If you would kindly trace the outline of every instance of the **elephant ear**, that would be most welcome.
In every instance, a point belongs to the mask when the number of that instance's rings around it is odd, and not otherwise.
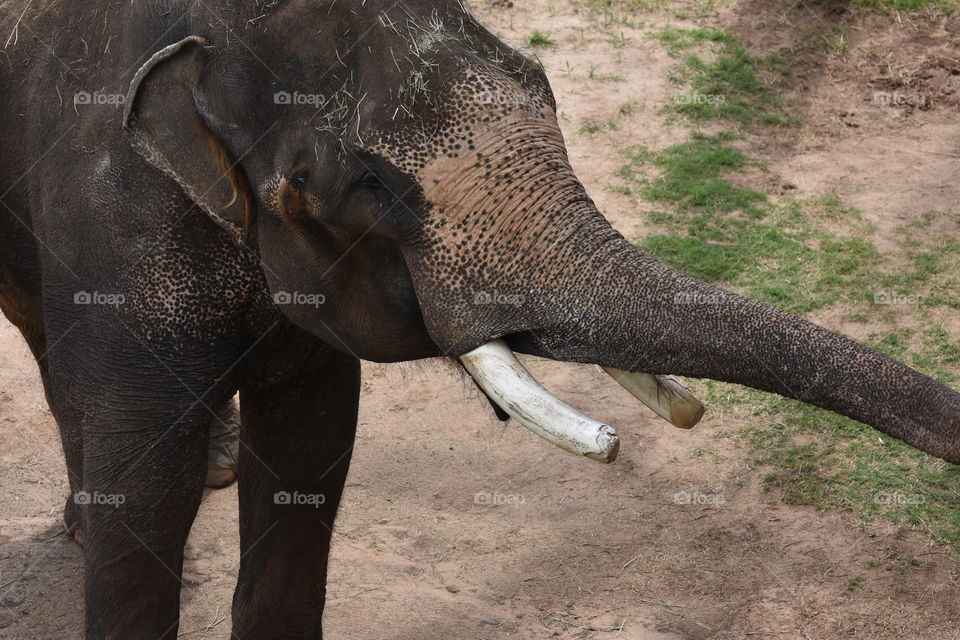
[[[248,234],[253,217],[253,199],[247,178],[225,144],[216,134],[209,123],[215,116],[209,112],[211,100],[204,93],[203,76],[211,60],[204,38],[191,36],[156,53],[140,68],[132,81],[126,99],[123,126],[131,134],[134,146],[145,159],[171,177],[181,186],[194,203],[234,234]]]

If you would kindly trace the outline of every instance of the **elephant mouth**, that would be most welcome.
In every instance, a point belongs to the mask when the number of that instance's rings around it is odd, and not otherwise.
[[[459,361],[491,401],[519,423],[546,440],[569,452],[605,463],[615,461],[619,451],[619,436],[614,428],[585,415],[555,397],[535,379],[517,359],[508,341],[522,348],[526,342],[521,333],[506,339],[492,340],[460,356]],[[669,422],[680,428],[692,428],[703,415],[704,407],[682,383],[672,377],[603,367],[604,371],[640,401]]]

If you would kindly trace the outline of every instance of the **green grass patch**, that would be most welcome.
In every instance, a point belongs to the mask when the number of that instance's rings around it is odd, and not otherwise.
[[[772,77],[783,77],[787,71],[787,61],[778,54],[763,56],[752,56],[741,41],[725,29],[683,29],[669,28],[657,33],[654,37],[664,43],[670,53],[683,61],[669,77],[675,84],[684,85],[688,90],[674,95],[667,109],[694,121],[717,120],[728,120],[744,125],[757,124],[784,125],[792,122],[783,109],[782,101],[763,79],[764,75]]]
[[[912,303],[918,306],[939,306],[960,309],[960,242],[954,236],[938,236],[913,228],[904,227],[897,230],[901,234],[902,252],[906,262],[883,282],[895,302]]]
[[[698,43],[709,42],[732,44],[737,42],[736,38],[726,29],[678,29],[674,27],[669,27],[654,34],[653,37],[663,43],[673,56],[691,48]]]
[[[538,48],[548,47],[556,45],[556,42],[547,35],[536,29],[528,38],[528,44],[533,47]]]
[[[619,129],[620,125],[619,121],[612,119],[604,122],[596,120],[589,119],[584,121],[579,130],[581,134],[592,136],[603,131],[613,131]]]
[[[858,575],[851,578],[847,580],[845,586],[847,591],[853,591],[863,586],[864,581],[864,577],[862,575]]]
[[[723,212],[728,212],[739,209],[752,213],[759,212],[757,205],[767,202],[765,194],[736,185],[723,178],[727,174],[742,168],[748,162],[741,152],[725,143],[730,140],[731,135],[708,136],[695,132],[688,143],[673,146],[655,155],[640,149],[632,158],[641,162],[648,160],[663,172],[661,177],[651,182],[646,190],[649,198],[656,201],[667,201],[688,209],[692,208]]]
[[[856,210],[842,207],[832,198],[773,202],[766,193],[737,184],[728,177],[750,166],[761,172],[764,168],[730,145],[733,134],[706,135],[694,132],[688,142],[655,152],[640,147],[627,151],[628,163],[619,171],[629,187],[656,203],[670,205],[667,212],[649,216],[664,231],[643,237],[638,246],[685,273],[740,290],[746,294],[794,312],[804,313],[827,307],[842,298],[856,297],[865,300],[865,279],[880,259],[874,247],[862,238],[867,227]],[[850,230],[849,236],[837,236],[817,229],[810,219],[827,219]],[[656,172],[658,177],[645,177]]]

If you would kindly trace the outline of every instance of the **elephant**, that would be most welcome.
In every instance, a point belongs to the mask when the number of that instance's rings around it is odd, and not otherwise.
[[[388,362],[460,357],[497,340],[519,353],[640,373],[671,374],[736,383],[799,400],[851,417],[944,460],[960,463],[960,394],[879,353],[783,311],[685,276],[631,245],[600,213],[569,165],[552,92],[543,68],[485,30],[460,0],[95,0],[8,0],[0,5],[0,94],[0,308],[32,349],[61,437],[72,495],[65,509],[66,525],[83,530],[86,638],[176,639],[184,546],[203,493],[212,418],[239,392],[238,492],[241,559],[232,610],[235,638],[321,638],[330,538],[350,462],[357,421],[361,360]]]

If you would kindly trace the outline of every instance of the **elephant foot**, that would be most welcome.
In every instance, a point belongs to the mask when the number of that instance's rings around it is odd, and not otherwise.
[[[220,408],[210,424],[209,433],[208,459],[205,486],[214,489],[220,489],[228,486],[237,480],[236,472],[239,449],[240,419],[239,408],[235,398],[231,398]]]
[[[235,469],[225,469],[208,467],[205,482],[205,487],[215,489],[225,488],[237,480],[237,475]]]
[[[80,522],[80,511],[71,494],[65,506],[62,522],[65,534],[74,538],[75,542],[82,548],[84,547],[85,537],[83,529],[79,526]]]

